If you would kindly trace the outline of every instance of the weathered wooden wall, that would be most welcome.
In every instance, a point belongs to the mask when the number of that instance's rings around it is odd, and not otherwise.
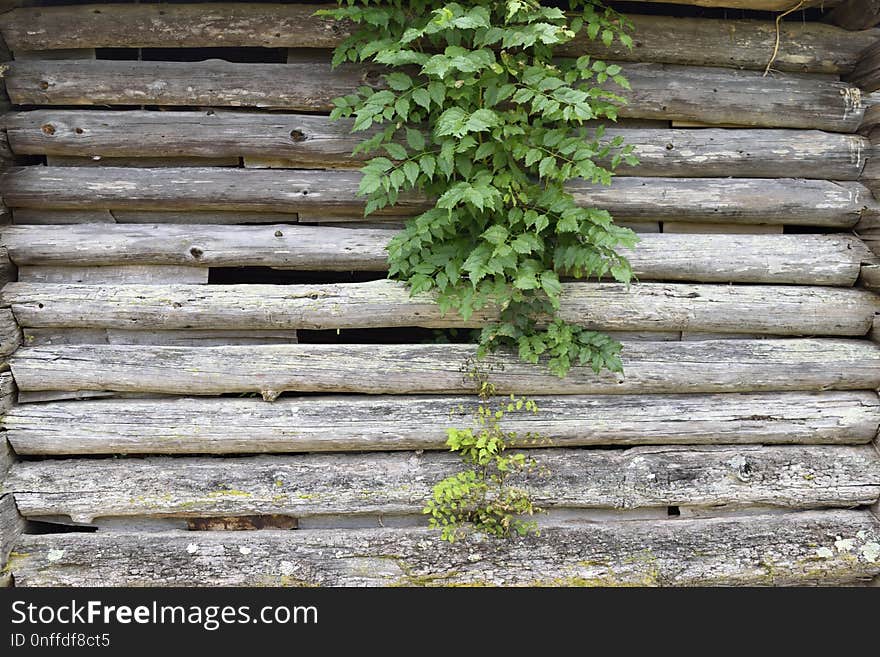
[[[826,585],[864,583],[880,576],[879,335],[880,245],[880,95],[880,15],[874,0],[831,1],[780,23],[778,54],[765,75],[777,38],[775,14],[792,9],[790,0],[680,0],[677,4],[730,8],[727,17],[641,15],[637,1],[627,6],[636,29],[633,51],[578,41],[567,48],[622,62],[633,88],[620,121],[605,132],[633,144],[641,163],[623,168],[611,188],[576,180],[570,188],[580,203],[605,207],[642,237],[630,253],[637,284],[566,281],[562,316],[581,325],[610,331],[624,342],[625,377],[577,367],[563,380],[503,352],[492,357],[498,391],[536,396],[541,413],[505,420],[510,431],[546,433],[546,444],[523,442],[547,473],[530,481],[543,508],[541,536],[502,542],[468,540],[449,546],[425,529],[420,509],[432,485],[455,467],[456,458],[443,452],[446,427],[468,423],[472,384],[461,373],[475,346],[432,340],[431,330],[476,328],[495,317],[490,307],[466,321],[384,279],[387,240],[429,200],[410,194],[401,205],[364,221],[350,125],[326,117],[332,98],[361,84],[382,86],[381,70],[365,65],[330,70],[328,54],[348,29],[311,15],[317,4],[205,3],[24,6],[0,14],[0,32],[14,60],[1,65],[11,110],[0,116],[0,191],[7,225],[0,232],[0,343],[3,440],[0,451],[0,551],[0,562],[14,552],[1,581],[18,585],[387,585],[391,584],[672,585]],[[30,533],[32,520],[91,528],[97,532]]]

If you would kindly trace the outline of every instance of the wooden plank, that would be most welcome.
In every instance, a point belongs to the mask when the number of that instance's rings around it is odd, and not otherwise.
[[[102,157],[97,163],[108,165],[119,158],[137,158],[148,162],[152,158],[234,158],[243,157],[246,168],[360,167],[365,155],[351,156],[364,135],[352,134],[350,120],[330,121],[327,117],[291,114],[259,114],[239,112],[145,111],[136,110],[115,112],[47,109],[16,113],[5,118],[11,147],[18,154],[52,154],[54,161],[89,163],[88,157]],[[621,165],[618,175],[702,177],[778,177],[782,170],[787,177],[844,180],[858,180],[870,146],[865,137],[818,131],[803,131],[760,129],[684,129],[613,127],[606,128],[607,139],[622,137],[633,146],[641,164],[634,167]]]
[[[399,452],[395,453],[268,456],[222,459],[204,457],[128,459],[71,459],[24,462],[15,466],[3,484],[25,518],[66,515],[79,524],[103,517],[204,517],[281,515],[295,517],[362,514],[419,516],[436,483],[461,469],[461,458],[456,454]],[[545,509],[576,508],[629,509],[672,506],[711,507],[720,510],[758,505],[792,509],[867,506],[880,499],[880,455],[870,446],[737,446],[707,447],[638,447],[624,450],[534,449],[528,453],[544,476],[531,478],[515,473],[510,484],[528,486],[537,505]]]
[[[24,340],[26,345],[33,346],[68,344],[130,344],[153,345],[198,346],[218,346],[236,344],[287,344],[297,342],[296,330],[260,330],[238,331],[218,329],[194,330],[154,330],[98,329],[45,329],[33,328],[24,331]]]
[[[132,48],[208,47],[333,48],[351,33],[348,25],[314,16],[315,5],[210,3],[191,5],[83,5],[18,9],[9,14],[0,30],[13,47],[46,48],[87,47]],[[561,54],[579,55],[589,51],[595,57],[635,61],[645,60],[670,63],[725,66],[763,70],[776,41],[773,21],[682,18],[633,14],[628,16],[638,41],[632,51],[617,44],[607,47],[599,41],[588,41],[585,36],[558,48]],[[848,72],[855,63],[859,50],[866,48],[873,33],[850,33],[832,26],[811,22],[783,23],[779,50],[773,67],[779,70],[832,73]],[[746,3],[728,0],[722,6],[756,5],[769,12],[789,9],[787,0],[756,0]]]
[[[206,168],[161,169],[40,167],[16,167],[0,175],[0,190],[8,207],[44,209],[90,209],[305,212],[318,212],[327,215],[363,214],[364,200],[356,195],[360,173],[347,171],[309,171]],[[793,179],[729,179],[655,178],[618,178],[611,187],[584,181],[572,181],[568,187],[578,203],[605,208],[621,221],[667,220],[730,223],[780,223],[852,228],[862,215],[880,208],[868,189],[859,183]],[[399,203],[376,214],[392,216],[408,215],[429,207],[426,199],[410,192],[401,195]]]
[[[20,348],[9,361],[19,390],[85,390],[203,395],[258,392],[271,401],[282,392],[337,392],[439,394],[471,391],[473,383],[461,370],[476,353],[471,345],[327,344],[299,344],[216,347],[188,347],[109,345],[77,345]],[[574,366],[565,378],[556,377],[543,367],[523,363],[513,354],[500,353],[486,359],[485,365],[505,368],[492,376],[500,394],[626,394],[880,389],[880,346],[866,340],[820,339],[779,339],[775,340],[728,340],[685,342],[624,342],[625,375],[606,372],[597,375],[587,366]]]
[[[403,283],[381,280],[364,283],[298,285],[95,285],[15,283],[8,286],[3,294],[21,324],[32,328],[210,329],[219,326],[232,330],[273,329],[304,329],[313,330],[393,327],[478,328],[498,320],[498,308],[491,306],[478,310],[467,321],[453,311],[443,314],[430,292],[413,296]],[[730,333],[767,333],[773,335],[824,335],[863,336],[870,330],[875,312],[880,312],[880,297],[863,289],[796,286],[745,286],[642,283],[629,287],[615,283],[577,283],[563,283],[562,304],[557,317],[588,328],[609,331],[700,331]]]
[[[386,244],[396,232],[378,228],[341,228],[299,225],[237,226],[201,225],[81,225],[73,226],[17,226],[4,229],[0,242],[20,266],[86,267],[158,265],[188,267],[259,266],[307,270],[382,271],[387,269]],[[856,281],[861,263],[871,257],[869,249],[857,238],[847,234],[723,235],[644,233],[635,249],[623,251],[639,279],[711,282],[737,282],[850,286]]]
[[[93,267],[89,266],[35,266],[27,265],[19,268],[19,281],[33,283],[63,283],[93,285],[106,285],[131,283],[157,285],[162,284],[208,284],[208,269],[196,267],[172,265],[126,265]]]
[[[307,54],[300,62],[283,64],[232,63],[218,60],[195,62],[117,61],[22,61],[9,63],[5,79],[11,102],[21,105],[137,105],[258,107],[317,112],[332,109],[332,100],[365,84],[378,88],[383,82],[380,68],[373,65],[344,64],[332,71],[327,55]],[[628,103],[620,108],[620,117],[671,120],[687,120],[718,124],[819,129],[837,132],[856,132],[862,121],[864,106],[858,88],[836,80],[791,73],[765,77],[758,71],[643,63],[623,64],[633,90],[624,93]]]
[[[771,234],[782,235],[784,226],[780,224],[719,224],[695,222],[673,222],[663,222],[663,233],[694,234],[759,234],[766,235]]]
[[[18,586],[84,586],[335,585],[382,586],[393,585],[576,585],[587,586],[638,585],[647,586],[837,584],[872,578],[880,572],[880,522],[868,512],[839,510],[728,518],[628,521],[545,528],[540,535],[495,542],[476,534],[451,544],[440,541],[439,532],[425,529],[384,529],[238,532],[73,533],[21,536],[9,566]]]
[[[874,291],[880,291],[880,264],[868,264],[862,266],[859,281],[860,284],[867,289]]]
[[[844,0],[827,15],[826,20],[845,29],[854,30],[861,30],[872,27],[880,23],[880,0]]]
[[[115,219],[109,210],[35,210],[28,208],[19,208],[13,211],[13,223],[18,224],[33,225],[91,223],[99,223],[104,224],[115,223]]]
[[[475,397],[401,396],[315,396],[298,398],[283,397],[270,404],[254,398],[172,398],[156,400],[102,399],[17,406],[8,412],[2,423],[7,438],[21,456],[121,454],[226,454],[409,450],[445,450],[446,427],[469,425]],[[546,435],[556,447],[663,444],[694,445],[719,444],[866,444],[873,440],[880,424],[880,406],[874,391],[829,391],[746,394],[690,395],[620,395],[535,397],[540,413],[508,414],[502,426],[522,437],[531,432]]]
[[[295,213],[251,212],[232,212],[216,211],[212,212],[134,211],[99,209],[95,210],[62,210],[18,208],[13,212],[14,223],[21,225],[39,225],[87,223],[150,223],[197,224],[216,224],[220,225],[237,224],[291,223],[297,223],[299,214]],[[359,220],[364,220],[361,213]]]
[[[77,47],[72,48],[45,50],[30,50],[18,49],[14,51],[14,60],[96,60],[96,55],[94,47]],[[4,15],[4,21],[8,18]]]
[[[97,155],[90,156],[46,155],[46,162],[47,166],[102,167],[136,167],[140,168],[173,167],[237,167],[241,164],[238,157],[218,157],[214,158],[198,157],[105,157]]]

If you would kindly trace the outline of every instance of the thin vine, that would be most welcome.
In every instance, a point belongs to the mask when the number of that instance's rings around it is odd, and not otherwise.
[[[624,17],[592,0],[571,0],[568,13],[535,0],[448,2],[432,0],[340,0],[338,8],[318,12],[353,25],[352,34],[334,51],[333,66],[348,62],[373,62],[391,67],[384,76],[385,88],[360,87],[356,92],[335,100],[331,118],[353,117],[353,131],[368,133],[355,152],[375,154],[363,168],[359,192],[366,197],[366,216],[397,203],[403,193],[417,191],[436,201],[433,207],[411,219],[389,245],[389,277],[407,282],[413,294],[434,291],[442,312],[456,311],[466,321],[475,311],[493,303],[500,319],[480,331],[480,357],[499,346],[515,347],[523,360],[534,364],[544,357],[552,372],[563,377],[574,364],[622,371],[619,342],[556,316],[565,289],[559,277],[610,277],[627,284],[632,276],[630,265],[617,249],[635,245],[635,234],[615,224],[606,209],[579,206],[564,184],[575,177],[609,185],[615,168],[622,162],[638,162],[620,138],[605,140],[600,119],[615,120],[623,99],[615,89],[630,88],[619,67],[584,54],[576,58],[554,58],[554,49],[576,39],[586,52],[589,40],[633,46]]]

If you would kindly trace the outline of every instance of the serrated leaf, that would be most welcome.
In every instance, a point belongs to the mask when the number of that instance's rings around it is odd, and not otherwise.
[[[395,91],[404,91],[412,87],[413,83],[412,78],[407,74],[400,72],[393,72],[385,76],[388,86]]]
[[[413,161],[407,161],[403,166],[403,170],[406,177],[410,184],[414,186],[417,180],[420,173],[420,166]]]
[[[420,151],[424,150],[426,144],[424,134],[419,130],[411,128],[406,128],[406,139],[408,144],[413,150]]]
[[[391,142],[389,143],[383,144],[383,147],[389,155],[391,157],[397,160],[401,160],[406,159],[407,153],[404,147],[397,143]]]
[[[427,90],[423,88],[420,88],[415,90],[412,94],[412,98],[415,103],[420,106],[426,109],[430,109],[430,98],[429,94]]]

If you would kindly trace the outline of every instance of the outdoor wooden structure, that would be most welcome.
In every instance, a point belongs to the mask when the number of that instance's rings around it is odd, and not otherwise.
[[[77,4],[2,2],[3,114],[0,118],[1,282],[0,373],[0,552],[4,583],[16,585],[829,585],[875,583],[880,575],[880,453],[880,350],[873,327],[880,303],[880,165],[880,58],[880,5],[874,0],[810,1],[780,24],[778,53],[765,76],[777,37],[775,16],[798,4],[790,0],[675,0],[677,7],[631,3],[636,45],[632,52],[579,41],[570,48],[622,62],[633,88],[621,121],[607,131],[634,144],[641,164],[623,169],[611,187],[572,184],[577,200],[606,208],[643,238],[629,255],[640,281],[629,289],[607,282],[566,282],[562,317],[618,335],[625,345],[625,377],[576,367],[565,380],[502,353],[492,357],[498,390],[536,397],[542,413],[509,419],[511,430],[544,432],[552,444],[531,449],[546,474],[529,482],[541,507],[542,535],[501,542],[473,536],[449,546],[425,526],[421,509],[434,483],[456,468],[457,457],[443,452],[446,427],[466,424],[474,399],[460,369],[475,351],[470,344],[437,344],[430,330],[476,327],[494,317],[491,307],[466,321],[384,279],[386,244],[400,223],[428,201],[416,196],[364,222],[350,125],[326,118],[331,99],[361,84],[382,85],[379,69],[347,65],[331,72],[328,53],[346,29],[312,15],[315,3]]]

